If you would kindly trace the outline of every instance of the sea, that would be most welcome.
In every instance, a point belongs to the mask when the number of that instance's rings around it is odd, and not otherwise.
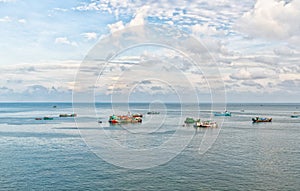
[[[81,103],[77,104],[69,103],[52,103],[0,103],[0,190],[133,190],[300,190],[300,118],[290,118],[294,112],[300,112],[300,103],[226,103],[226,110],[231,112],[233,116],[225,117],[213,117],[213,106],[209,103],[192,104],[188,103],[161,103],[157,104],[145,103]],[[110,125],[108,119],[110,115],[127,115],[137,113],[143,114],[143,123]],[[200,120],[212,120],[218,122],[218,128],[196,128],[191,125],[184,125],[183,121],[187,117],[200,118]],[[251,119],[256,116],[263,117],[272,117],[272,122],[253,124]],[[70,114],[77,113],[77,117],[59,117],[59,114]],[[46,116],[54,120],[35,120]],[[160,114],[147,114],[148,111],[156,111]]]

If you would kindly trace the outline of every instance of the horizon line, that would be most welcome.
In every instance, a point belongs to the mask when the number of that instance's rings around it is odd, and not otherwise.
[[[106,101],[102,102],[81,102],[63,101],[0,101],[0,104],[5,103],[77,103],[81,104],[82,103],[87,104],[96,103],[118,103],[122,104],[127,103],[137,103],[146,104],[150,104],[151,102],[113,102]],[[250,101],[248,102],[198,102],[200,104],[249,104],[247,103],[256,104],[294,104],[300,104],[300,102],[277,102],[279,101],[271,102],[254,102]],[[187,104],[197,104],[197,102],[161,102],[161,103],[174,104],[178,104],[182,103]]]

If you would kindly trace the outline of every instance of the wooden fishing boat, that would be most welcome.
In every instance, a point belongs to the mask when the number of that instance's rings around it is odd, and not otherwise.
[[[272,122],[272,118],[268,118],[254,117],[256,118],[252,118],[253,123],[267,122]]]
[[[195,123],[194,127],[205,128],[214,128],[218,127],[217,123],[209,120],[205,120],[207,121],[199,121]]]
[[[197,121],[193,118],[189,117],[187,117],[184,122],[184,123],[189,124],[195,123]]]
[[[160,112],[152,111],[147,112],[148,115],[151,115],[160,114]]]
[[[226,111],[224,112],[214,112],[214,116],[231,116],[231,112]]]
[[[55,118],[51,117],[46,117],[48,116],[44,117],[43,116],[43,120],[53,120]]]
[[[59,117],[76,117],[78,115],[76,114],[60,114]]]
[[[140,123],[142,122],[142,118],[141,117],[137,117],[125,115],[113,115],[109,117],[109,123],[113,124],[124,123]]]

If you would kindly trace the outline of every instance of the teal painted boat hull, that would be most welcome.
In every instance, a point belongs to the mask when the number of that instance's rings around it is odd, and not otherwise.
[[[231,116],[231,113],[227,112],[228,113],[214,113],[214,116]]]

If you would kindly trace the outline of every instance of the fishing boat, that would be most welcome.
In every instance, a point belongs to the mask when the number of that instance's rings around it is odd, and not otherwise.
[[[184,122],[184,123],[189,124],[194,123],[198,120],[193,119],[195,118],[187,117]],[[200,120],[199,119],[199,121],[200,121]]]
[[[266,122],[272,122],[272,118],[268,118],[254,117],[256,118],[252,118],[253,123]]]
[[[141,117],[137,117],[125,115],[113,115],[109,117],[109,123],[113,124],[124,123],[140,123],[142,122],[142,118]]]
[[[160,114],[160,112],[152,111],[147,112],[148,115],[151,115]]]
[[[132,117],[143,117],[143,114],[138,113],[134,113],[133,115],[132,113]]]
[[[226,111],[224,112],[214,112],[214,116],[231,116],[231,112]]]
[[[51,117],[46,117],[48,116],[44,117],[43,116],[43,120],[53,120],[55,118]]]
[[[291,118],[299,118],[300,116],[299,112],[294,112],[291,116]]]
[[[207,121],[199,121],[195,123],[194,127],[207,128],[214,128],[218,127],[217,123],[209,120],[205,120]]]
[[[78,115],[76,114],[60,114],[59,117],[76,117]]]

